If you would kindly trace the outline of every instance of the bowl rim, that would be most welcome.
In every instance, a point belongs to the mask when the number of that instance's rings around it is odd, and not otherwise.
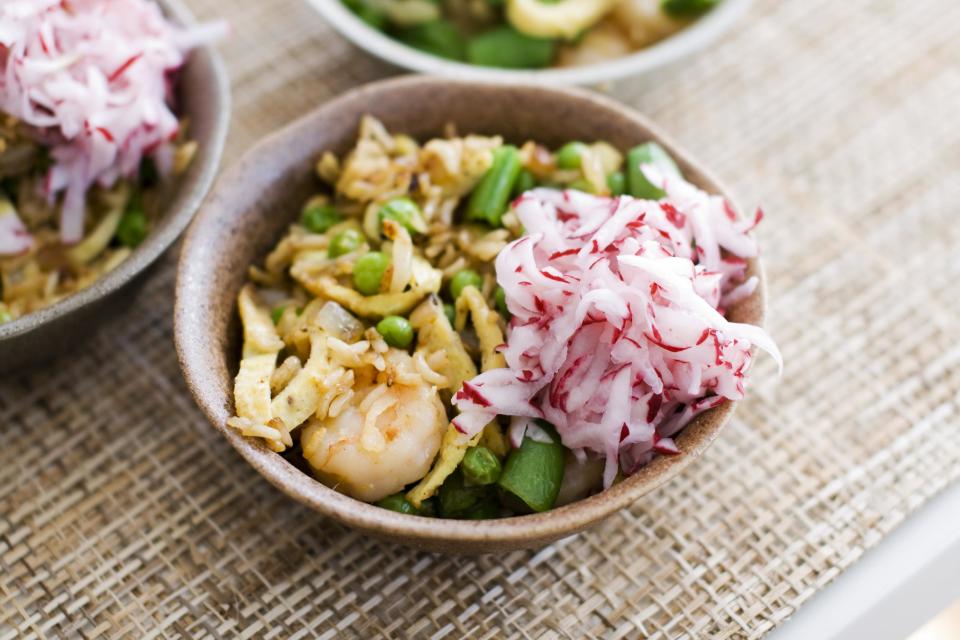
[[[480,66],[443,59],[408,46],[370,26],[345,7],[340,0],[306,0],[342,35],[358,47],[390,64],[423,73],[453,78],[510,83],[519,82],[560,85],[593,85],[644,74],[690,55],[707,47],[732,28],[746,12],[752,0],[723,0],[719,5],[684,29],[651,46],[640,49],[623,57],[581,66],[535,70],[514,70]]]
[[[22,336],[64,317],[122,288],[152,264],[174,243],[190,222],[209,190],[220,168],[220,162],[230,123],[231,99],[229,78],[223,60],[214,47],[207,45],[191,51],[190,56],[204,57],[211,70],[209,82],[221,107],[220,116],[214,121],[209,144],[205,147],[204,158],[189,196],[173,214],[164,227],[148,235],[145,241],[114,269],[103,275],[88,286],[51,305],[22,316],[12,321],[0,324],[0,348],[6,339]],[[181,0],[157,0],[168,17],[178,24],[187,26],[197,24],[196,19]]]
[[[542,513],[479,521],[430,518],[398,513],[357,500],[331,489],[258,442],[253,442],[225,424],[230,410],[218,393],[205,388],[204,372],[214,379],[215,373],[204,366],[204,355],[213,345],[191,338],[207,323],[187,300],[203,293],[210,280],[208,272],[194,273],[192,254],[212,251],[199,237],[206,226],[233,227],[224,219],[231,214],[218,209],[221,187],[263,170],[262,157],[268,157],[289,145],[289,140],[299,138],[317,122],[323,122],[327,113],[337,110],[341,104],[381,92],[410,90],[426,96],[439,85],[455,85],[467,89],[480,86],[522,91],[547,91],[556,99],[565,99],[613,112],[647,130],[652,138],[664,145],[683,167],[694,168],[702,180],[736,203],[730,190],[647,118],[611,99],[583,89],[469,81],[414,75],[409,75],[368,84],[341,94],[260,140],[220,177],[205,208],[201,210],[185,236],[178,265],[174,314],[174,338],[180,366],[191,393],[210,424],[221,433],[241,456],[274,486],[301,503],[344,524],[412,545],[435,549],[463,543],[465,551],[526,546],[574,534],[602,520],[672,479],[700,457],[733,415],[738,402],[727,402],[700,415],[678,435],[684,456],[659,456],[619,484],[592,496]],[[760,283],[754,295],[753,315],[748,321],[762,327],[766,310],[766,279],[761,261],[756,257],[749,262]],[[226,381],[227,401],[232,407],[232,378]],[[260,215],[267,215],[269,207],[259,206]]]

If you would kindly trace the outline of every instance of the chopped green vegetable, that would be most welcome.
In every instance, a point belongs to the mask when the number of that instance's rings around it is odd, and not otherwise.
[[[556,164],[561,169],[580,169],[583,155],[589,148],[583,142],[574,141],[566,144],[559,149],[556,154]]]
[[[12,321],[13,318],[11,313],[5,309],[0,309],[0,324]]]
[[[513,188],[511,195],[515,197],[536,187],[536,180],[534,176],[530,171],[523,169],[518,176]]]
[[[271,318],[274,325],[277,325],[282,317],[286,307],[282,305],[274,308],[271,312]]]
[[[465,269],[456,273],[450,281],[449,290],[452,298],[455,302],[459,297],[463,289],[468,286],[474,286],[479,289],[482,285],[483,281],[481,276],[477,272],[470,269]]]
[[[521,69],[546,67],[553,61],[556,49],[556,40],[531,37],[522,33],[509,26],[503,26],[473,37],[467,44],[466,56],[469,63],[478,65],[505,68],[516,68]]]
[[[669,175],[681,176],[680,170],[675,162],[661,146],[654,142],[650,142],[635,147],[628,152],[627,159],[627,192],[634,197],[655,200],[662,198],[665,194],[662,190],[649,182],[641,169],[642,165],[653,164]]]
[[[467,450],[461,463],[461,469],[466,481],[475,485],[487,485],[495,483],[500,477],[502,469],[500,461],[491,450],[483,446],[477,446]]]
[[[662,12],[674,17],[685,18],[698,16],[715,7],[719,2],[719,0],[662,0],[661,5]]]
[[[455,324],[455,320],[456,316],[455,308],[453,304],[445,303],[443,305],[443,310],[445,315],[450,322],[451,326]]]
[[[418,233],[425,233],[428,229],[419,206],[408,197],[398,197],[385,202],[380,208],[378,214],[380,222],[382,227],[383,220],[388,219],[393,220],[405,227],[409,233],[413,234]]]
[[[146,237],[148,230],[148,222],[145,213],[139,209],[128,209],[121,217],[118,223],[116,231],[116,238],[122,245],[132,248],[138,246]]]
[[[607,176],[607,184],[613,197],[623,195],[626,191],[626,177],[624,173],[620,171],[616,171]]]
[[[412,343],[414,336],[414,332],[409,320],[400,316],[393,315],[384,317],[375,327],[388,345],[396,348],[405,349]]]
[[[397,37],[401,41],[410,46],[430,54],[449,59],[462,60],[465,56],[465,44],[463,36],[451,22],[441,19],[420,24],[398,31]]]
[[[382,279],[391,260],[386,254],[376,251],[372,251],[361,256],[354,265],[353,274],[353,281],[355,289],[363,295],[368,296],[379,293]]]
[[[568,188],[571,189],[581,191],[587,193],[594,193],[593,187],[586,179],[580,178],[569,184]]]
[[[492,497],[482,499],[466,512],[465,517],[471,520],[492,519],[500,517],[502,511],[502,507],[496,499]]]
[[[494,290],[494,300],[498,310],[506,319],[510,319],[511,315],[507,306],[505,296],[505,290],[499,286]]]
[[[358,249],[363,243],[363,237],[360,232],[355,229],[345,229],[334,236],[331,240],[328,250],[328,254],[330,258],[335,258],[349,253]]]
[[[494,227],[501,226],[502,216],[506,209],[510,195],[523,167],[518,149],[511,145],[505,145],[493,151],[493,163],[472,193],[467,208],[467,220],[484,221]]]
[[[465,516],[467,511],[476,505],[482,499],[489,495],[487,488],[482,486],[466,486],[462,473],[458,470],[453,473],[444,481],[439,490],[439,504],[441,517],[452,518]]]
[[[375,503],[378,507],[401,513],[413,515],[418,515],[418,510],[405,498],[403,493],[398,493],[387,496]]]
[[[388,20],[386,13],[372,3],[368,0],[344,0],[344,3],[362,20],[375,29],[382,30],[386,28]]]
[[[328,204],[312,206],[304,210],[301,216],[301,224],[313,233],[324,233],[341,221],[341,217],[334,206]]]
[[[525,437],[520,447],[512,450],[508,456],[498,483],[501,489],[518,498],[533,511],[542,512],[551,509],[554,505],[562,483],[564,473],[566,450],[552,426],[545,422],[537,421],[553,441],[549,443],[541,442]]]

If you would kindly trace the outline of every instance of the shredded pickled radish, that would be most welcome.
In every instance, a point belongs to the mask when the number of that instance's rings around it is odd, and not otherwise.
[[[748,259],[757,255],[756,243],[749,233],[763,215],[759,211],[753,219],[741,220],[721,197],[710,195],[679,178],[663,175],[650,165],[644,168],[647,178],[667,192],[661,201],[598,197],[581,192],[537,189],[520,196],[512,205],[527,234],[506,247],[496,259],[497,280],[504,289],[512,317],[503,351],[508,367],[484,372],[465,384],[453,399],[460,412],[453,422],[461,432],[472,436],[497,415],[514,416],[510,436],[517,443],[537,417],[554,424],[564,445],[578,453],[593,452],[605,457],[604,485],[610,486],[619,468],[629,475],[659,453],[668,455],[680,453],[672,437],[701,412],[744,396],[754,345],[783,363],[774,341],[758,326],[729,322],[723,309],[754,294],[757,278],[745,279]]]
[[[83,235],[86,190],[95,183],[110,187],[119,177],[134,175],[143,157],[162,150],[178,134],[179,121],[169,107],[172,98],[171,73],[184,63],[186,50],[220,36],[226,27],[220,23],[183,31],[166,20],[157,5],[147,0],[4,0],[0,5],[0,109],[31,126],[40,142],[50,147],[53,162],[46,181],[50,198],[63,194],[60,231],[64,243],[77,242]],[[0,238],[0,247],[9,244],[8,239]]]

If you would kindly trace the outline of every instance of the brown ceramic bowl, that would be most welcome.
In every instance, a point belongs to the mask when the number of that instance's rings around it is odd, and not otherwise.
[[[295,218],[303,202],[318,187],[314,163],[324,149],[342,154],[354,145],[359,117],[366,112],[380,118],[391,131],[408,133],[420,139],[442,135],[445,124],[453,122],[461,133],[500,134],[514,143],[532,139],[554,146],[573,139],[607,140],[622,150],[648,140],[657,140],[674,155],[688,178],[710,191],[731,197],[727,190],[643,117],[605,98],[579,90],[536,88],[518,85],[490,85],[422,77],[407,77],[365,86],[338,97],[258,144],[224,175],[188,232],[180,259],[175,310],[175,337],[182,369],[193,395],[212,424],[251,465],[284,493],[319,512],[379,537],[426,549],[450,552],[487,552],[540,546],[591,526],[671,479],[696,460],[728,421],[735,407],[729,403],[698,417],[676,440],[684,455],[658,458],[622,483],[592,497],[542,514],[483,521],[439,520],[401,514],[361,502],[326,487],[256,441],[242,437],[224,424],[233,412],[232,388],[241,344],[235,301],[249,265],[260,262]],[[753,297],[730,311],[736,321],[761,323],[763,312],[763,286]],[[760,275],[760,265],[754,262],[751,270]]]
[[[199,149],[187,172],[174,183],[164,198],[165,208],[146,239],[123,263],[90,286],[49,307],[0,325],[0,372],[16,371],[25,366],[42,362],[70,349],[123,310],[125,303],[129,303],[139,287],[130,285],[140,278],[151,264],[174,242],[190,221],[210,187],[216,174],[230,119],[228,76],[218,55],[210,48],[201,48],[192,52],[179,78],[177,89],[179,114],[190,118],[190,136],[199,142]],[[180,0],[158,0],[166,14],[178,24],[191,24],[193,19]]]

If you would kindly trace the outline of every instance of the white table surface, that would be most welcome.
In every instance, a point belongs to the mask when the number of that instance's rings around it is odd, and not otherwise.
[[[768,636],[768,640],[828,640],[837,639],[902,640],[960,598],[960,484],[956,484],[932,499],[828,586],[801,607],[793,617]]]

